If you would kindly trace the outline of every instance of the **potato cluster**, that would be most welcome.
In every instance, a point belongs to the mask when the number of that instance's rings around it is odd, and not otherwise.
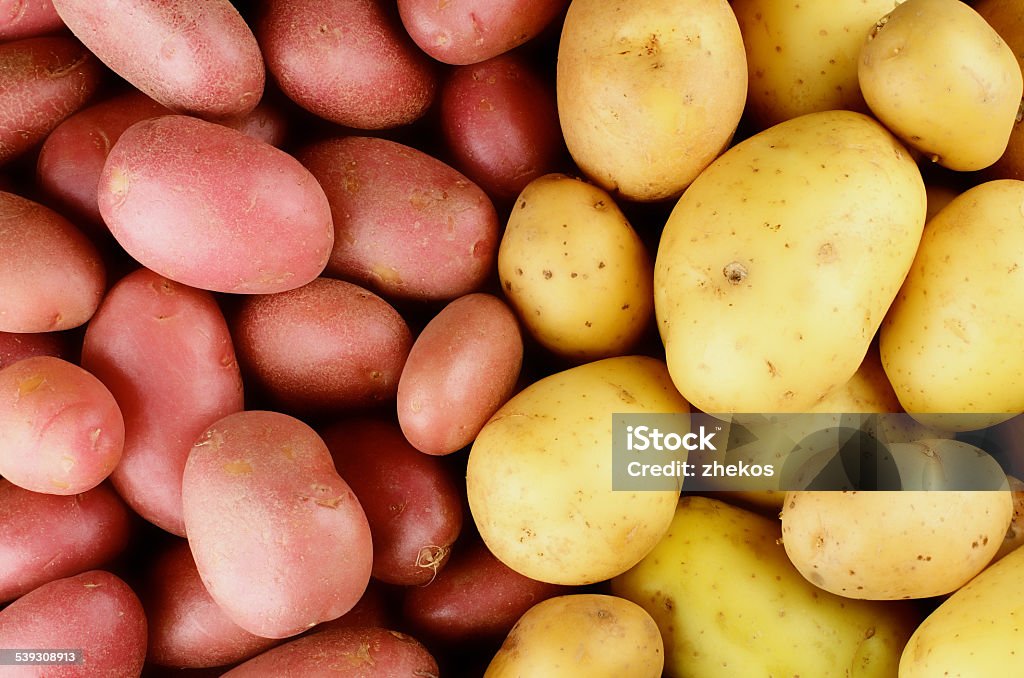
[[[1024,459],[993,460],[985,446],[1020,449],[1024,415],[1024,11],[1017,0],[395,0],[28,0],[0,6],[0,675],[64,677],[647,677],[651,678],[1024,676],[1020,617],[1024,605]],[[889,459],[916,482],[914,491],[814,491],[771,479],[723,478],[696,491],[683,480],[653,489],[616,489],[615,422],[628,415],[668,415],[681,422],[736,413],[817,414],[831,427],[845,414],[906,413],[884,423]],[[796,418],[746,447],[734,461],[784,466],[799,439],[810,469],[826,452]],[[967,472],[986,476],[992,491],[965,491],[958,482]]]

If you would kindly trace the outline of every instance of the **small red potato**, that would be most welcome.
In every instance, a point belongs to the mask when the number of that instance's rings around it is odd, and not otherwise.
[[[142,606],[133,590],[118,577],[105,571],[93,570],[76,576],[55,580],[24,595],[0,612],[0,649],[44,649],[81,651],[84,658],[81,664],[56,667],[40,670],[39,666],[4,667],[4,676],[50,676],[62,678],[137,678],[141,673],[146,653],[146,620]]]
[[[61,495],[79,494],[95,487],[108,476],[121,458],[124,441],[124,422],[116,401],[109,391],[96,377],[74,364],[49,356],[39,356],[26,359],[0,370],[0,474],[18,486],[36,492]]]
[[[128,544],[131,531],[131,513],[114,491],[104,484],[78,495],[60,496],[32,492],[18,487],[6,480],[0,479],[0,560],[0,604],[12,600],[48,582],[103,566],[121,553]]]
[[[68,360],[71,356],[71,342],[67,336],[63,334],[50,332],[24,334],[20,333],[0,332],[0,369],[26,358],[44,355],[52,356]]]
[[[367,519],[356,496],[335,470],[327,447],[317,434],[301,421],[276,412],[250,411],[229,415],[212,425],[195,444],[186,464],[183,481],[184,522],[197,568],[210,595],[234,623],[253,634],[275,639],[293,636],[321,622],[337,618],[352,608],[361,596],[369,581],[373,551]]]
[[[293,289],[314,280],[326,265],[333,243],[334,231],[327,199],[315,178],[288,154],[233,129],[187,116],[164,116],[139,122],[124,132],[110,152],[100,178],[98,201],[101,215],[120,245],[137,261],[169,279],[205,290],[251,294],[266,294]]]
[[[40,36],[58,31],[65,26],[56,11],[51,0],[0,0],[0,41],[8,41]]]

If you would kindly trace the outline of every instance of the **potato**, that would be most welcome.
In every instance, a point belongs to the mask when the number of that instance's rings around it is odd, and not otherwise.
[[[666,677],[675,678],[732,678],[736,676],[813,676],[817,678],[888,678],[895,675],[899,654],[918,621],[912,608],[897,602],[850,601],[824,592],[806,582],[792,566],[779,543],[778,522],[705,497],[683,497],[667,535],[643,561],[612,582],[612,592],[641,604],[657,622],[665,642]]]
[[[732,10],[726,0],[645,0],[638,2],[599,0],[574,0],[564,21],[559,47],[556,85],[560,120],[567,147],[582,171],[601,187],[630,200],[652,201],[677,197],[729,143],[743,111],[747,88],[747,66],[741,34]]]
[[[298,158],[323,186],[329,200],[336,231],[334,248],[325,272],[361,284],[390,299],[449,300],[478,289],[485,281],[493,265],[498,236],[497,215],[485,192],[436,158],[396,142],[368,137],[351,137],[321,141],[299,152]]]
[[[256,29],[260,46],[268,68],[285,94],[298,104],[321,118],[343,125],[360,129],[384,129],[410,123],[423,116],[435,97],[436,76],[429,59],[418,50],[383,3],[363,0],[268,0],[262,3]]]
[[[420,453],[405,440],[399,427],[392,420],[361,418],[341,421],[324,429],[322,436],[331,452],[336,470],[352,489],[364,510],[370,527],[373,545],[372,576],[380,581],[403,586],[425,585],[434,579],[447,563],[451,548],[461,531],[463,518],[460,486],[441,460]]]
[[[247,411],[227,416],[211,425],[196,442],[185,466],[182,487],[185,527],[199,574],[210,595],[232,621],[250,633],[275,639],[293,636],[321,622],[341,616],[358,601],[370,576],[372,553],[370,532],[363,509],[347,484],[337,475],[324,442],[304,423],[282,414],[264,411]]]
[[[557,173],[533,180],[519,196],[498,249],[498,273],[505,293],[527,331],[545,348],[558,355],[579,362],[625,354],[636,344],[648,325],[652,310],[652,276],[650,259],[639,237],[607,192],[581,181]]]
[[[489,418],[514,393],[523,357],[523,343],[518,324],[512,311],[497,298],[486,294],[471,294],[453,301],[428,323],[414,343],[400,377],[397,395],[398,419],[405,437],[417,449],[428,454],[450,454],[471,443]]]
[[[340,617],[318,625],[313,632],[317,633],[323,630],[359,627],[377,627],[390,628],[393,624],[392,614],[393,606],[391,598],[395,588],[371,579],[361,598],[350,610]]]
[[[312,281],[325,267],[333,244],[334,232],[328,201],[316,180],[294,158],[277,149],[231,129],[187,116],[165,116],[137,123],[122,134],[109,153],[101,175],[98,199],[101,215],[120,245],[138,262],[171,280],[210,291],[261,294],[290,290]]]
[[[1020,105],[1024,81],[1014,53],[975,10],[958,0],[908,0],[879,20],[861,49],[858,77],[862,93],[872,112],[900,138],[944,167],[960,171],[980,170],[994,163],[1004,152]]]
[[[929,222],[909,275],[880,329],[881,361],[904,408],[921,421],[952,430],[989,426],[1024,411],[1024,350],[1019,339],[1024,329],[1024,290],[1020,282],[1024,276],[1024,215],[1019,208],[1024,200],[1024,181],[1002,180],[982,184],[961,194]],[[957,413],[956,417],[928,417],[926,413]]]
[[[61,495],[79,494],[99,485],[111,472],[121,459],[125,432],[122,414],[112,394],[94,375],[71,363],[48,355],[24,359],[0,371],[0,474],[15,484],[30,491]]]
[[[7,41],[38,36],[59,31],[63,27],[63,23],[53,6],[52,0],[2,0],[0,4],[0,40]]]
[[[852,598],[888,600],[937,596],[956,590],[983,569],[994,557],[1010,524],[1013,508],[1009,492],[948,491],[944,492],[907,491],[903,492],[788,492],[781,517],[783,539],[787,555],[804,577],[826,591]]]
[[[78,495],[60,496],[32,492],[18,487],[6,480],[0,479],[0,532],[4,537],[0,544],[0,603],[8,602],[48,582],[106,565],[128,546],[131,529],[130,511],[108,486],[102,485]]]
[[[664,664],[663,643],[653,619],[639,606],[627,600],[611,596],[592,594],[577,594],[557,597],[539,603],[530,609],[517,623],[487,669],[484,678],[497,678],[548,675],[611,678],[621,676],[659,678]]]
[[[220,122],[249,136],[265,143],[279,148],[283,147],[291,129],[292,122],[280,105],[272,104],[263,99],[252,111],[245,115]]]
[[[69,360],[73,351],[69,335],[53,332],[32,333],[26,334],[22,333],[0,332],[0,369],[26,358],[37,356],[47,355]]]
[[[627,356],[593,362],[555,374],[534,383],[509,400],[485,425],[471,448],[467,469],[467,490],[470,509],[481,536],[495,557],[520,574],[544,582],[574,585],[600,582],[627,570],[651,550],[666,531],[679,495],[677,491],[613,491],[612,486],[612,413],[688,413],[688,404],[673,388],[663,363],[649,357]]]
[[[0,44],[0,165],[36,146],[65,118],[83,106],[99,86],[103,71],[96,58],[76,41],[66,37],[39,37]]]
[[[89,50],[120,76],[157,101],[176,111],[214,119],[246,114],[255,106],[262,96],[265,78],[263,61],[255,37],[229,0],[173,0],[157,3],[140,0],[110,0],[100,3],[89,0],[53,0],[54,6],[64,22]]]
[[[1024,12],[1017,0],[976,0],[972,5],[974,9],[999,35],[1007,44],[1015,55],[1019,69],[1024,69]],[[1011,179],[1024,180],[1024,128],[1021,124],[1024,118],[1018,115],[1014,122],[1006,149],[998,161],[989,167],[987,174],[993,179]]]
[[[992,560],[994,562],[1004,557],[1024,544],[1024,482],[1012,476],[1007,477],[1009,487],[1012,493],[1013,511],[1010,525],[1004,538]]]
[[[263,389],[273,402],[287,409],[305,412],[321,412],[371,406],[394,399],[400,375],[412,343],[411,331],[396,310],[371,292],[350,283],[326,278],[319,278],[303,287],[280,294],[252,296],[244,299],[232,324],[239,357],[249,382]]]
[[[82,351],[82,365],[105,384],[117,401],[125,422],[125,450],[110,479],[119,493],[139,515],[171,533],[184,536],[181,493],[182,472],[193,442],[213,422],[244,407],[241,378],[227,324],[212,294],[172,282],[144,268],[125,276],[110,291],[86,330]]]
[[[0,647],[9,649],[52,650],[81,653],[75,660],[81,659],[80,666],[49,667],[40,671],[39,667],[6,668],[5,675],[18,676],[59,675],[64,676],[103,676],[111,678],[135,678],[141,674],[146,653],[146,619],[138,598],[124,581],[105,571],[94,570],[75,576],[50,582],[21,597],[0,612]]]
[[[421,49],[432,57],[444,63],[458,65],[475,64],[505,53],[535,37],[560,14],[567,4],[567,0],[520,0],[496,2],[492,0],[457,0],[440,3],[429,0],[398,0],[398,9],[405,29]]]
[[[673,209],[663,232],[654,271],[655,309],[671,375],[677,388],[693,405],[707,412],[804,412],[853,376],[911,264],[923,229],[927,198],[921,175],[907,151],[877,122],[853,111],[811,113],[775,126],[733,147],[700,176]]]

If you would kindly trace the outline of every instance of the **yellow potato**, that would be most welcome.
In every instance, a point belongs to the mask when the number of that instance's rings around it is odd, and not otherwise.
[[[976,11],[959,0],[907,0],[875,24],[861,50],[858,75],[862,93],[872,112],[901,139],[947,168],[962,171],[980,170],[994,163],[1005,151],[1020,106],[1023,86],[1021,70],[1011,49]]]
[[[608,194],[597,187],[560,174],[550,174],[534,180],[522,191],[513,209],[499,247],[498,269],[503,289],[526,329],[546,348],[559,355],[579,362],[625,354],[646,330],[653,310],[651,261],[641,240]]]
[[[470,508],[479,533],[493,554],[511,568],[528,577],[546,582],[575,585],[603,581],[630,568],[653,548],[669,526],[679,491],[612,491],[612,413],[688,413],[688,405],[673,387],[664,364],[651,358],[631,356],[601,360],[555,374],[532,384],[505,404],[484,427],[471,448],[467,470],[467,489]]]
[[[746,98],[747,72],[741,34],[727,0],[573,0],[565,18],[559,47],[556,84],[559,116],[566,145],[580,168],[600,186],[631,200],[650,201],[676,197],[729,143],[740,119]]]
[[[824,592],[805,581],[790,563],[778,542],[778,522],[705,497],[683,497],[669,531],[660,544],[639,565],[612,581],[612,592],[638,603],[657,621],[665,642],[666,676],[673,678],[736,678],[740,677],[891,678],[895,675],[899,655],[917,620],[913,609],[900,602],[852,601]]]
[[[678,202],[664,229],[654,271],[655,308],[673,382],[689,401],[705,412],[804,412],[854,376],[883,317],[909,269],[923,229],[927,197],[919,170],[902,147],[878,122],[852,111],[813,113],[781,123],[733,147],[704,171]]]
[[[519,620],[486,670],[485,678],[536,678],[544,676],[563,678],[660,678],[664,662],[663,642],[654,620],[639,606],[623,598],[594,594],[577,594],[551,598],[532,607]]]

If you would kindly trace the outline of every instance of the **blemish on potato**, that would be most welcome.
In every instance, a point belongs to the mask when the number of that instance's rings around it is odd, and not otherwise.
[[[825,242],[819,248],[817,254],[818,261],[821,263],[832,263],[838,259],[838,255],[833,244],[830,242]]]
[[[740,262],[734,261],[723,267],[723,274],[730,284],[737,285],[744,281],[748,275],[748,270],[746,266]]]
[[[247,475],[252,473],[252,464],[245,460],[233,460],[222,465],[223,470],[230,475]]]
[[[41,375],[37,375],[21,380],[18,385],[18,394],[19,398],[35,391],[45,382],[45,378]]]

